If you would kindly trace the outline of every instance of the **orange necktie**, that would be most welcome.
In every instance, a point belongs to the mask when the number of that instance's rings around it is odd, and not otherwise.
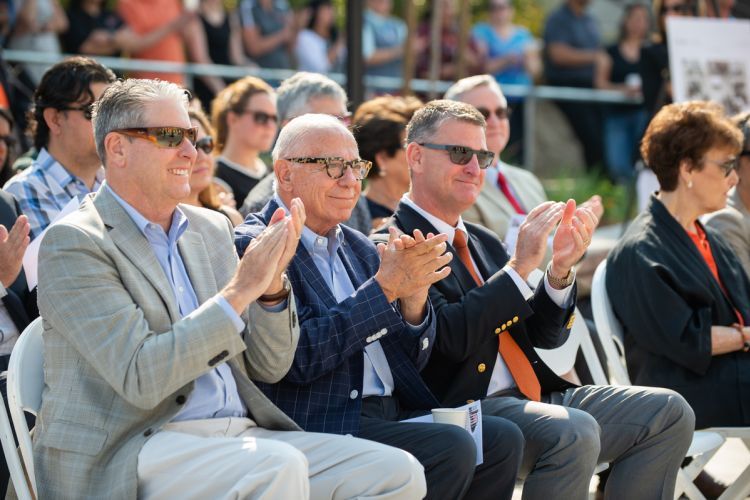
[[[514,379],[521,393],[531,400],[540,401],[541,397],[541,389],[539,381],[527,357],[507,330],[499,334],[499,345],[498,350]],[[469,251],[465,234],[457,228],[454,238],[453,245],[457,252],[459,258],[473,277],[478,286],[483,285],[483,280],[476,272]]]

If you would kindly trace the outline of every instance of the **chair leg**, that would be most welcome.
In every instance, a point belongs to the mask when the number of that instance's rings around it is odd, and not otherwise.
[[[679,469],[677,477],[677,482],[675,492],[675,500],[679,498],[683,494],[691,500],[707,500],[688,476],[683,469]]]

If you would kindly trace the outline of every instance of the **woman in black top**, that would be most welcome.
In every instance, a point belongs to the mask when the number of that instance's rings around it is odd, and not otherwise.
[[[639,67],[641,48],[649,31],[650,24],[648,7],[642,4],[633,4],[626,6],[621,23],[618,43],[606,48],[611,60],[611,65],[601,65],[596,67],[595,86],[602,89],[618,90],[632,96],[641,96],[641,80]],[[623,104],[607,106],[605,116],[604,127],[605,157],[608,170],[614,179],[630,179],[634,173],[634,159],[637,145],[646,126],[646,112],[642,105],[628,105]]]

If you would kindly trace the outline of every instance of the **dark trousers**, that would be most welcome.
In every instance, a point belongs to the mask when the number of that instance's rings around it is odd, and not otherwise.
[[[575,101],[557,101],[556,103],[559,108],[566,117],[581,145],[583,150],[587,171],[590,172],[602,167],[603,163],[603,122],[601,114],[601,107],[598,103],[594,103]]]
[[[483,463],[475,467],[476,449],[473,439],[468,432],[454,425],[427,423],[404,423],[398,421],[421,415],[426,412],[403,411],[394,397],[369,397],[364,399],[359,437],[389,445],[407,451],[416,457],[425,469],[428,499],[511,499],[520,466],[524,445],[524,439],[518,426],[501,417],[483,416]]]

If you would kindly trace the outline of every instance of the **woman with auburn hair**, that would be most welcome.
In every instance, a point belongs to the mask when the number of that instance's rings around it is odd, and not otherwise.
[[[188,198],[183,201],[184,203],[217,211],[225,215],[231,222],[233,226],[240,224],[243,220],[239,212],[235,209],[220,202],[213,183],[214,163],[212,153],[214,146],[213,130],[206,115],[201,110],[190,110],[188,113],[191,121],[191,125],[198,128],[195,147],[197,151],[197,157],[190,176],[190,184],[191,192]]]
[[[219,155],[216,161],[216,176],[224,181],[232,188],[237,207],[241,206],[249,191],[270,171],[260,157],[261,153],[270,149],[275,138],[278,126],[277,121],[276,96],[272,87],[264,81],[256,77],[248,76],[233,83],[218,93],[212,104],[212,120],[216,133],[216,148]]]
[[[404,147],[405,129],[414,112],[424,105],[419,99],[412,97],[400,97],[387,95],[374,98],[361,104],[354,115],[352,125],[352,131],[358,146],[361,158],[370,161],[372,165],[363,194],[367,203],[372,219],[373,229],[377,228],[382,222],[393,214],[403,194],[409,190],[410,180]]]
[[[695,411],[696,428],[750,425],[750,314],[750,282],[735,253],[720,233],[700,223],[699,216],[724,208],[730,191],[737,183],[737,160],[743,145],[742,134],[717,105],[704,102],[688,102],[664,106],[649,124],[642,142],[641,151],[644,160],[658,178],[662,190],[653,194],[645,211],[638,216],[607,259],[606,289],[617,317],[624,327],[626,358],[633,384],[670,388],[683,395]]]

